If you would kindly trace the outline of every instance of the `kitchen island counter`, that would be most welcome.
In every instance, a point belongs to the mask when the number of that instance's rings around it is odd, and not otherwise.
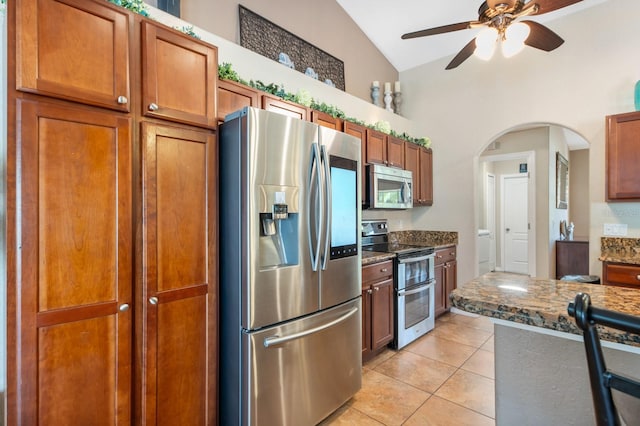
[[[577,293],[588,293],[594,306],[635,315],[640,315],[640,290],[619,287],[533,278],[521,275],[504,273],[488,273],[461,286],[450,294],[454,308],[489,317],[494,321],[495,389],[496,399],[496,424],[513,424],[537,426],[541,424],[584,425],[595,425],[585,352],[581,331],[567,312],[568,303],[574,301]],[[606,365],[613,370],[635,377],[640,377],[640,341],[638,336],[612,329],[599,329]],[[626,402],[617,408],[630,409]]]
[[[593,305],[602,308],[640,316],[640,290],[610,286],[578,283],[547,279],[540,279],[522,275],[494,272],[474,279],[452,292],[451,297],[453,306],[464,311],[521,324],[574,334],[582,335],[581,331],[567,312],[568,304],[574,301],[576,294],[580,292],[589,294]],[[601,339],[640,347],[640,336],[617,330],[608,330],[600,333]]]

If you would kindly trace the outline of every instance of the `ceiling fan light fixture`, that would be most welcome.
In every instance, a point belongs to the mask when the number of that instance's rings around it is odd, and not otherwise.
[[[488,61],[493,55],[495,50],[496,44],[498,37],[498,32],[495,28],[489,27],[479,32],[476,38],[476,48],[474,52],[475,56],[483,60]]]
[[[501,46],[503,57],[509,58],[514,56],[523,50],[526,41],[530,33],[530,27],[522,22],[518,22],[507,27],[505,34],[505,38],[502,42],[502,46]]]

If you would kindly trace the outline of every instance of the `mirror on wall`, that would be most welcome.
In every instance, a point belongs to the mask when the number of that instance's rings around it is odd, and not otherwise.
[[[561,209],[568,209],[569,184],[569,167],[568,160],[563,155],[556,151],[556,208]]]

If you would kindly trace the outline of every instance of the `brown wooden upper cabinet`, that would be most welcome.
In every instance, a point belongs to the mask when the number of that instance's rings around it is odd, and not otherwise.
[[[427,206],[433,204],[433,183],[432,160],[432,151],[410,142],[405,142],[405,170],[411,170],[413,177],[413,206]]]
[[[346,121],[344,123],[344,132],[357,138],[361,140],[361,166],[362,202],[365,203],[366,199],[366,183],[367,179],[366,172],[366,159],[367,137],[367,127],[352,122]]]
[[[394,167],[404,168],[404,141],[400,139],[388,135],[382,132],[371,129],[367,129],[366,163],[372,163],[381,164]]]
[[[226,116],[245,107],[260,107],[259,101],[260,97],[257,90],[245,85],[233,81],[225,80],[218,80],[218,84],[217,88],[218,94],[218,121],[223,123]]]
[[[122,9],[104,2],[93,2],[77,0],[24,0],[20,2],[16,25],[16,54],[17,64],[16,87],[20,90],[123,111],[130,111],[129,14]]]
[[[204,127],[215,128],[217,124],[216,104],[217,64],[217,49],[213,46],[169,28],[147,21],[142,21],[142,110],[144,115]]]
[[[404,169],[404,162],[405,157],[404,152],[405,145],[404,140],[389,135],[387,139],[387,165],[392,167],[396,167]]]
[[[637,168],[640,163],[640,127],[640,112],[633,112],[608,116],[606,120],[607,133],[606,140],[606,201],[635,201],[640,199],[640,175]]]
[[[334,117],[329,114],[319,111],[315,110],[311,110],[311,121],[321,126],[330,128],[339,131],[343,131],[343,121],[336,117]]]
[[[266,94],[262,94],[262,109],[275,112],[306,121],[308,120],[309,114],[308,109],[301,105],[286,101],[274,95]]]

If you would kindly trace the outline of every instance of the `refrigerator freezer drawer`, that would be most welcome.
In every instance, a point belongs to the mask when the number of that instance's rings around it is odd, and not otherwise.
[[[242,409],[243,425],[312,425],[318,423],[354,395],[361,388],[361,301],[359,297],[351,301],[302,319],[256,332],[243,334],[243,367],[243,401],[247,401],[247,406]]]

